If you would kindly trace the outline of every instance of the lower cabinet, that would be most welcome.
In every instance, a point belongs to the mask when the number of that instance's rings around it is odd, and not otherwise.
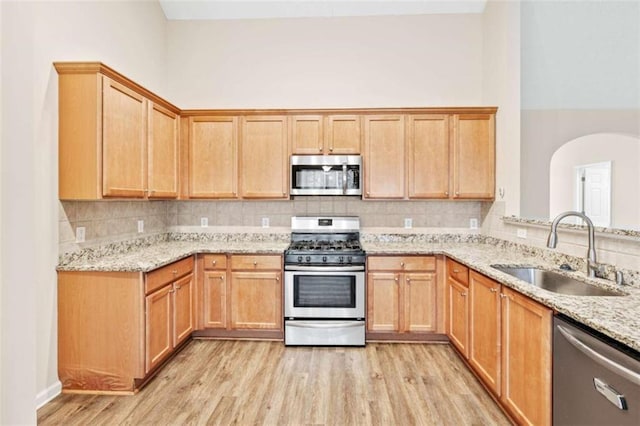
[[[467,267],[448,258],[446,262],[447,270],[447,282],[446,286],[447,292],[447,332],[451,342],[460,352],[467,360],[469,356],[469,286],[468,282],[469,276],[469,271]]]
[[[148,273],[136,272],[87,272],[60,271],[58,277],[58,373],[64,392],[134,393],[162,362],[183,342],[188,339],[194,328],[194,257],[189,257]]]
[[[241,254],[236,255],[216,254],[199,254],[199,261],[202,265],[201,284],[203,320],[200,329],[195,335],[199,337],[241,337],[282,338],[283,329],[282,294],[282,257],[278,255]]]
[[[367,288],[367,331],[370,338],[383,338],[385,334],[400,339],[423,333],[433,334],[438,331],[437,320],[437,295],[438,289],[436,269],[436,260],[434,256],[368,256]]]
[[[552,357],[552,310],[513,290],[487,277],[472,270],[468,273],[468,296],[461,297],[465,290],[458,281],[451,278],[451,271],[458,262],[448,262],[448,299],[447,332],[452,342],[485,385],[518,424],[551,425]],[[464,299],[468,299],[468,326],[469,336],[468,353],[464,350],[462,317],[467,313]]]
[[[264,255],[231,255],[231,273],[230,312],[231,316],[230,323],[231,329],[262,329],[281,330],[283,321],[282,302],[282,256]]]
[[[160,289],[146,296],[145,301],[146,323],[146,350],[145,371],[149,372],[159,364],[181,343],[190,336],[194,328],[194,282],[193,275],[191,271],[188,275],[169,283]]]

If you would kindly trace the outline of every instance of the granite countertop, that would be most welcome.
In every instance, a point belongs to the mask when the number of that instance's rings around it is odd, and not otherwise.
[[[560,262],[558,253],[525,248],[508,242],[480,236],[460,236],[456,235],[407,238],[380,238],[366,234],[362,240],[363,247],[369,255],[380,254],[443,254],[509,287],[514,289],[551,308],[591,327],[640,352],[640,286],[635,275],[633,285],[620,287],[609,281],[601,279],[587,279],[582,272],[558,272],[576,277],[598,286],[621,290],[629,295],[620,297],[595,297],[562,295],[541,289],[492,268],[490,264],[532,265],[556,270]],[[251,234],[215,239],[179,234],[159,237],[139,243],[125,243],[80,253],[62,255],[57,270],[62,271],[134,271],[147,272],[196,253],[241,253],[282,254],[289,244],[288,235],[281,234],[256,236]]]

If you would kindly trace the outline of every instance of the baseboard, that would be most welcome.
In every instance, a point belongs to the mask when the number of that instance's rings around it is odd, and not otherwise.
[[[36,404],[37,410],[53,399],[61,393],[62,387],[61,383],[59,380],[47,388],[37,394],[36,399]]]

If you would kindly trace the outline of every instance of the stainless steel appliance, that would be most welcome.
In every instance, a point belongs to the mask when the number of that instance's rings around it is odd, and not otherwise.
[[[554,317],[553,367],[553,422],[554,426],[565,425],[640,425],[640,354],[632,349],[622,345],[581,324],[562,316]]]
[[[358,155],[308,155],[304,156],[294,155],[291,159],[290,167],[291,171],[291,195],[362,195],[362,158]]]
[[[291,244],[285,252],[284,269],[284,311],[285,345],[316,345],[365,346],[365,253],[359,242],[359,217],[292,217],[292,227]]]

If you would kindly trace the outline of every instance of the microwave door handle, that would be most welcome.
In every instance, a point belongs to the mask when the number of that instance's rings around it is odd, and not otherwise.
[[[343,163],[342,168],[343,173],[342,174],[342,180],[343,194],[346,195],[347,189],[347,164],[345,163]]]

